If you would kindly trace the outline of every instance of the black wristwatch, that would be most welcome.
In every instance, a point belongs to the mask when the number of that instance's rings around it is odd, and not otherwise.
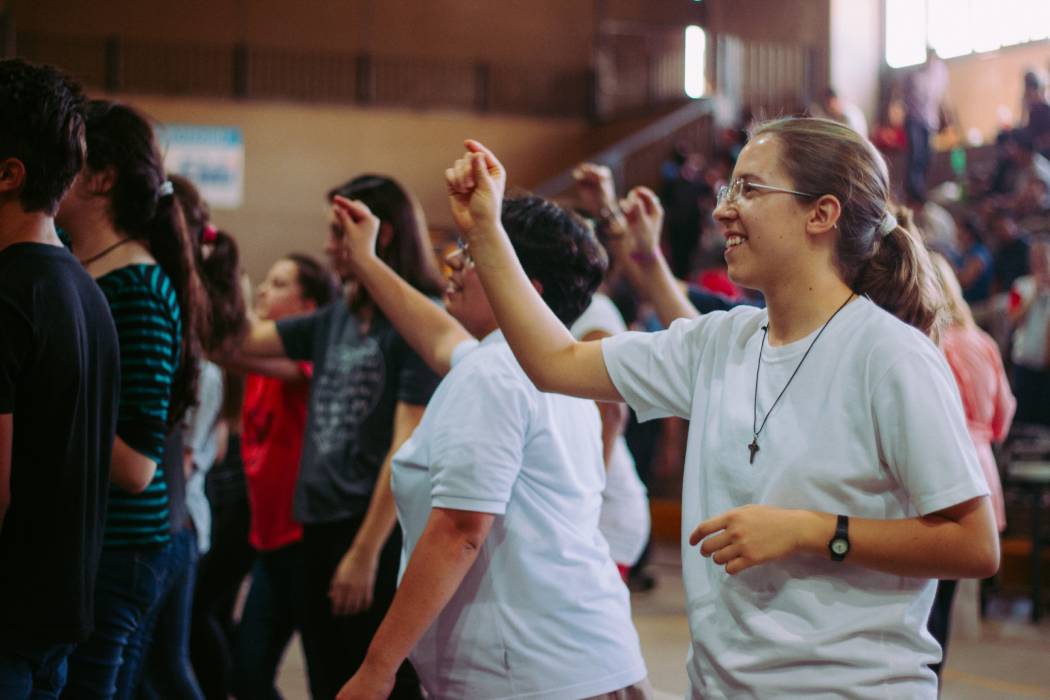
[[[848,528],[849,520],[847,516],[839,514],[837,518],[837,523],[836,530],[832,538],[828,543],[828,548],[832,560],[838,562],[844,560],[850,549],[850,544],[848,534]]]

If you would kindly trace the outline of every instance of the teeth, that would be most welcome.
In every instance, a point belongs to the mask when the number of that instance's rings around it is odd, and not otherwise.
[[[737,235],[731,235],[726,238],[726,246],[727,248],[736,246],[744,242],[744,237]]]

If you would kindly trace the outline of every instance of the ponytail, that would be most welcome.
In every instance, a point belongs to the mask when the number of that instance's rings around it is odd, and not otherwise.
[[[219,351],[231,342],[240,338],[247,328],[246,307],[240,280],[241,272],[238,247],[234,238],[222,230],[215,232],[206,246],[197,244],[197,259],[210,310],[210,328],[203,341],[204,349],[210,353]]]
[[[876,237],[873,253],[861,267],[852,285],[857,294],[865,294],[878,305],[935,340],[942,321],[944,303],[927,249],[912,221],[910,212],[903,210],[897,213],[898,224],[887,233]]]
[[[173,376],[167,426],[173,427],[180,422],[187,409],[197,404],[197,386],[199,370],[199,359],[202,353],[201,339],[207,337],[209,311],[202,282],[197,272],[192,248],[181,211],[174,196],[169,195],[159,198],[153,218],[144,223],[141,230],[153,256],[173,286],[181,315],[181,344],[178,365]]]

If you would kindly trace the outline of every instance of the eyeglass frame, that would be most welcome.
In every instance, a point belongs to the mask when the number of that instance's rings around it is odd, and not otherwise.
[[[786,188],[758,183],[751,182],[743,178],[736,178],[728,185],[724,185],[719,188],[716,199],[716,205],[729,204],[735,202],[740,196],[745,186],[765,191],[774,192],[785,193],[808,198],[816,197],[817,195],[802,192]],[[734,188],[738,191],[730,197],[730,193]]]

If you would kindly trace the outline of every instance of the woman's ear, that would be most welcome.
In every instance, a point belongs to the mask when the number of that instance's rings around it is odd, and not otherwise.
[[[84,168],[78,176],[84,179],[86,189],[90,194],[98,196],[103,195],[108,195],[115,185],[116,179],[116,171],[112,166],[108,166],[100,170],[94,171]]]
[[[823,195],[816,200],[806,223],[807,234],[814,235],[824,235],[838,228],[838,224],[842,211],[840,201],[833,195]]]
[[[387,222],[382,222],[380,226],[377,243],[377,249],[384,250],[388,248],[392,242],[394,235],[394,231],[392,225]]]

